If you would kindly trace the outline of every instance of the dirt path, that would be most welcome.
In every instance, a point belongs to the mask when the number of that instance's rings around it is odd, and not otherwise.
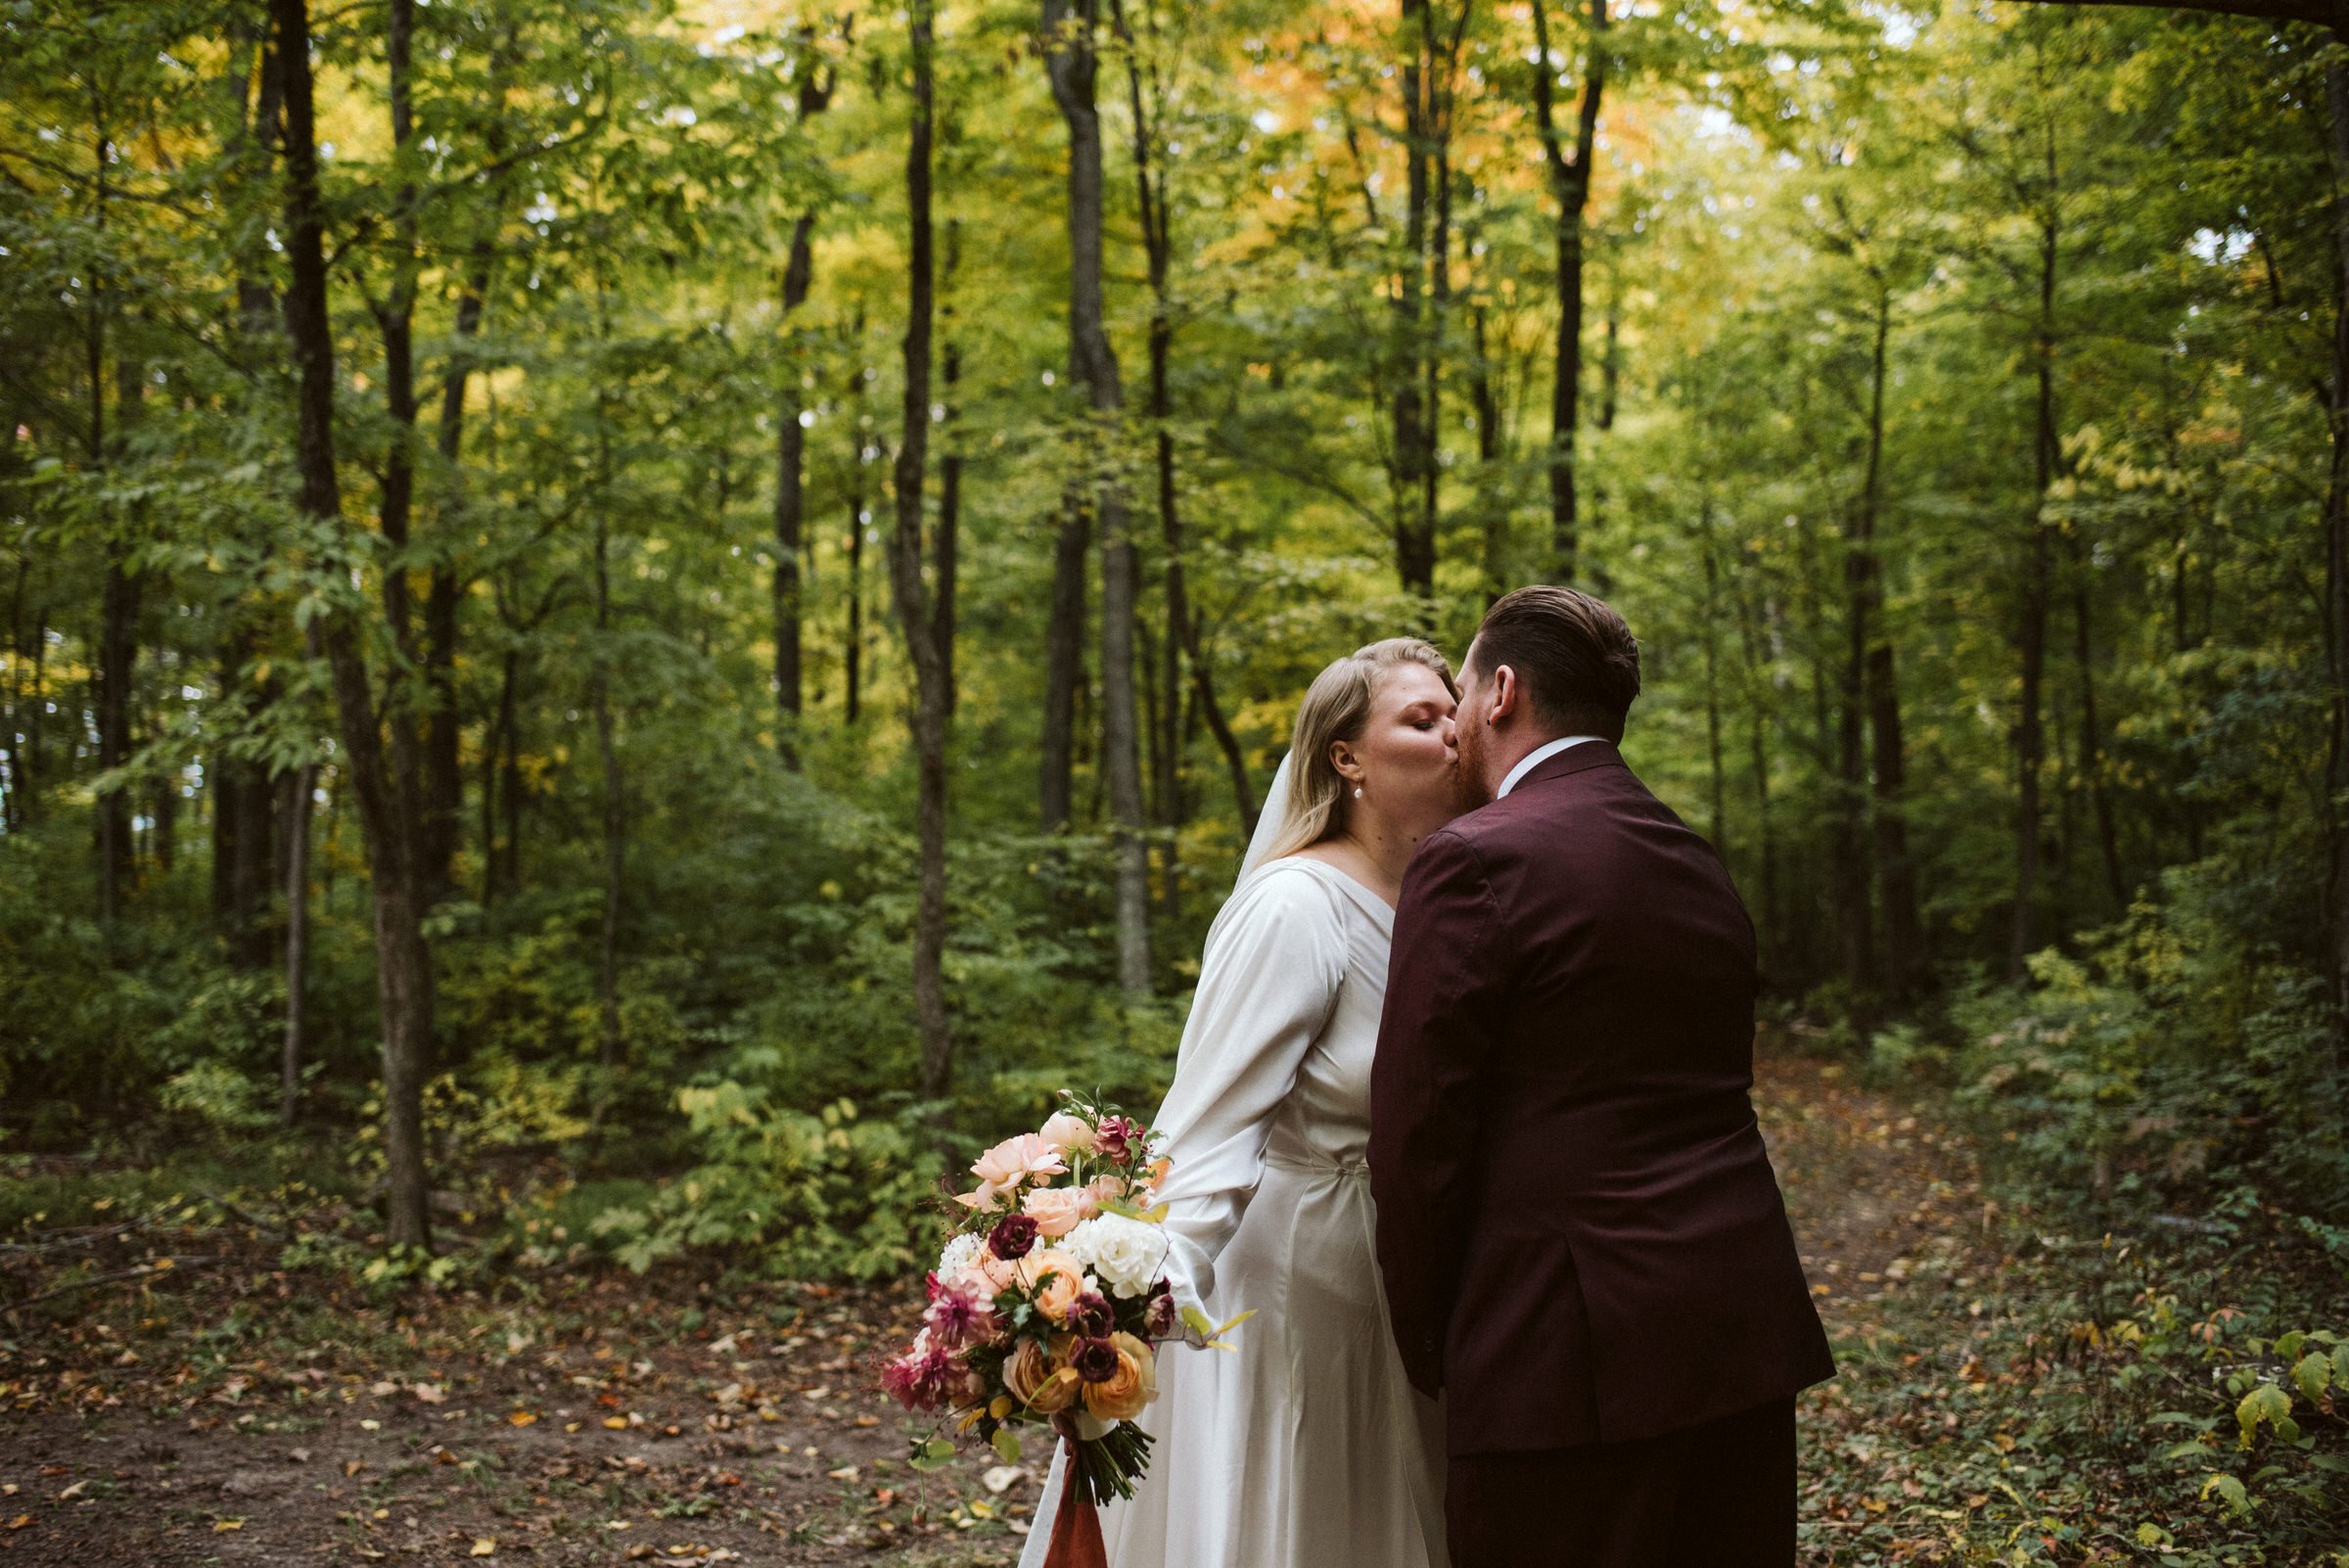
[[[1004,1466],[987,1453],[922,1478],[902,1465],[914,1426],[871,1389],[871,1359],[910,1331],[906,1296],[777,1286],[724,1303],[625,1278],[590,1280],[535,1306],[446,1301],[411,1320],[379,1307],[305,1304],[292,1280],[264,1273],[172,1297],[99,1296],[63,1331],[0,1344],[0,1559],[41,1564],[530,1563],[549,1568],[655,1562],[976,1568],[1012,1561],[1036,1492],[1036,1465]],[[1821,1309],[1839,1342],[1866,1343],[1921,1255],[1958,1248],[1982,1218],[1965,1150],[1818,1062],[1783,1054],[1766,1061],[1756,1093]],[[1852,1504],[1813,1482],[1806,1535],[1828,1538]],[[1831,1391],[1806,1407],[1815,1442],[1841,1442]]]

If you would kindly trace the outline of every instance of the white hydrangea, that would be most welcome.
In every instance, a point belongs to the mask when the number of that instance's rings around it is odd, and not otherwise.
[[[1118,1296],[1131,1299],[1146,1295],[1160,1276],[1168,1246],[1158,1225],[1124,1216],[1106,1213],[1077,1224],[1059,1245],[1084,1265]]]
[[[963,1233],[950,1238],[941,1255],[936,1271],[940,1281],[949,1281],[957,1277],[976,1261],[984,1246],[983,1238],[973,1233]]]

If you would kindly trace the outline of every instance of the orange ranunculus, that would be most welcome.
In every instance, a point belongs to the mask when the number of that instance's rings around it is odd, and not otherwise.
[[[1146,1343],[1131,1335],[1121,1332],[1110,1336],[1119,1361],[1117,1374],[1107,1380],[1082,1385],[1082,1396],[1087,1411],[1104,1420],[1133,1419],[1156,1396],[1154,1353]]]
[[[1004,1367],[1004,1381],[1010,1392],[1038,1413],[1053,1414],[1065,1408],[1075,1400],[1080,1380],[1077,1373],[1054,1358],[1033,1339],[1022,1339]]]

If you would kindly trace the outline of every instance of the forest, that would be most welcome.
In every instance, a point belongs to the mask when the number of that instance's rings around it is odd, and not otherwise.
[[[1522,582],[1572,582],[1623,610],[1645,663],[1626,757],[1726,858],[1757,924],[1766,978],[1758,1100],[1845,1374],[1805,1403],[1804,1553],[1813,1563],[2349,1563],[2349,31],[2333,0],[1921,4],[1874,0],[0,0],[0,1548],[42,1561],[451,1560],[1009,1563],[1037,1479],[987,1456],[924,1476],[862,1368],[916,1310],[941,1176],[1076,1085],[1146,1114],[1166,1088],[1197,961],[1314,671],[1366,640],[1417,633],[1458,658],[1487,604]]]

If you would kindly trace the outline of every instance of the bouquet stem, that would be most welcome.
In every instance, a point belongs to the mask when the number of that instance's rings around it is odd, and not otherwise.
[[[1131,1421],[1123,1421],[1097,1440],[1084,1442],[1067,1439],[1070,1459],[1065,1478],[1064,1498],[1082,1497],[1088,1511],[1093,1506],[1131,1498],[1134,1479],[1146,1471],[1153,1439]]]

